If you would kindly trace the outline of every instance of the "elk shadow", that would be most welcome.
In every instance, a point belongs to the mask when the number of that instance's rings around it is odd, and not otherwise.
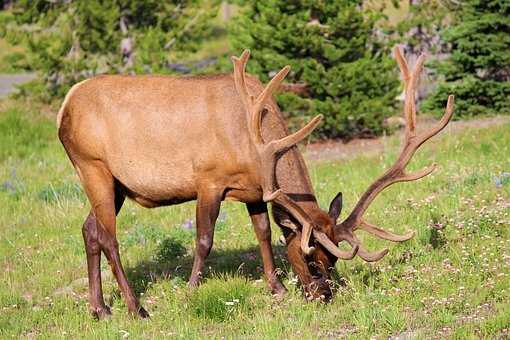
[[[138,296],[146,292],[150,284],[157,281],[165,281],[177,280],[181,282],[187,282],[191,273],[193,262],[193,253],[187,250],[186,246],[179,241],[171,238],[165,238],[159,245],[153,257],[139,262],[135,266],[126,268],[126,274],[133,289]],[[203,276],[205,280],[213,275],[237,275],[245,277],[250,280],[255,280],[263,277],[262,262],[258,245],[253,247],[234,249],[217,249],[213,248],[210,254],[206,260]],[[286,259],[286,252],[283,246],[273,244],[273,249],[276,267],[282,270],[283,273],[288,273],[290,266]]]

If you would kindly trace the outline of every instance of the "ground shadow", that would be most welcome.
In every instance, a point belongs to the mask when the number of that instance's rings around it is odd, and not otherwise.
[[[149,260],[144,260],[140,262],[133,267],[126,268],[126,273],[134,291],[138,295],[146,292],[151,282],[163,280],[172,280],[177,279],[186,282],[189,278],[193,262],[193,255],[186,251],[186,247],[178,241],[168,238],[161,242],[154,256]],[[238,249],[213,249],[207,259],[205,265],[203,278],[207,279],[213,275],[224,274],[234,274],[245,277],[251,280],[263,278],[262,263],[258,246]],[[273,250],[275,257],[275,263],[277,268],[281,269],[283,277],[289,272],[290,266],[286,260],[286,252],[284,247],[280,245],[273,245]]]
[[[433,249],[435,249],[442,248],[447,242],[446,238],[442,232],[440,230],[442,229],[431,228],[430,231],[429,243],[430,243]]]

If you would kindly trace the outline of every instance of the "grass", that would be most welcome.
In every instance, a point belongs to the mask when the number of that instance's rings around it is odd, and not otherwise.
[[[417,153],[411,168],[418,169],[434,161],[441,165],[434,174],[418,182],[396,185],[382,194],[368,212],[368,219],[398,233],[413,228],[418,232],[413,240],[395,246],[362,234],[368,249],[391,248],[390,253],[377,264],[367,264],[358,259],[337,263],[338,294],[330,304],[306,303],[302,297],[281,246],[274,244],[283,282],[290,292],[282,301],[275,301],[266,290],[262,277],[258,246],[244,207],[238,203],[224,203],[216,230],[214,250],[208,260],[204,284],[192,292],[186,285],[192,263],[194,202],[150,211],[128,202],[120,213],[118,235],[125,267],[132,283],[152,317],[148,320],[137,320],[129,317],[116,285],[103,258],[104,288],[107,301],[113,308],[112,320],[96,322],[87,313],[85,256],[80,228],[89,208],[77,182],[77,178],[56,137],[53,122],[14,104],[0,112],[0,267],[0,338],[154,338],[165,337],[188,338],[293,338],[384,337],[401,334],[416,338],[470,338],[508,336],[510,321],[510,182],[502,174],[510,170],[510,124],[483,129],[467,129],[460,133],[444,133]],[[386,147],[388,153],[368,158],[361,156],[350,161],[311,163],[310,172],[321,204],[325,207],[338,190],[343,190],[347,211],[371,180],[393,161],[398,149],[398,141],[393,137]],[[274,240],[281,233],[274,228]]]

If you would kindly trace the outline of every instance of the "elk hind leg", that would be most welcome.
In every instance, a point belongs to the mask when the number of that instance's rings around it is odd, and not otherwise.
[[[82,232],[84,240],[87,258],[89,289],[89,307],[93,316],[98,319],[102,319],[110,315],[111,315],[111,310],[104,302],[100,267],[101,257],[101,247],[98,240],[97,220],[94,214],[93,210],[91,210],[83,225]],[[125,197],[119,190],[116,190],[115,195],[115,210],[117,215],[120,210],[124,201]]]
[[[92,206],[92,211],[95,217],[96,222],[97,240],[109,263],[122,293],[123,294],[130,313],[135,314],[141,317],[149,317],[148,313],[141,307],[128,282],[120,259],[118,243],[116,237],[116,214],[122,204],[124,197],[115,181],[113,177],[102,163],[98,162],[81,166],[77,164],[78,173],[84,185],[85,191]],[[98,260],[93,259],[92,268],[92,274],[95,274],[96,262]],[[93,284],[97,283],[97,276],[100,276],[100,272],[96,275],[92,275],[93,280]],[[97,288],[94,285],[93,289],[97,292]]]
[[[89,308],[93,316],[98,319],[102,319],[112,314],[111,313],[110,308],[105,305],[104,301],[102,288],[100,267],[101,253],[101,249],[98,240],[97,221],[92,211],[91,211],[85,221],[82,230],[84,240],[87,259],[88,278],[89,288],[88,296],[89,298]]]

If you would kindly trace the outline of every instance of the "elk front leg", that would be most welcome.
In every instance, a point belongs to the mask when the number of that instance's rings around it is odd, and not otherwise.
[[[205,260],[211,250],[213,243],[214,231],[215,223],[219,213],[222,197],[222,193],[215,192],[210,192],[198,193],[196,209],[196,222],[197,226],[196,235],[196,245],[195,256],[192,271],[188,285],[191,287],[195,287],[199,284],[203,269]]]
[[[271,233],[270,222],[267,209],[267,204],[262,202],[260,203],[248,204],[246,205],[259,243],[265,276],[271,293],[280,296],[286,293],[286,289],[277,276],[272,249],[271,240]]]

